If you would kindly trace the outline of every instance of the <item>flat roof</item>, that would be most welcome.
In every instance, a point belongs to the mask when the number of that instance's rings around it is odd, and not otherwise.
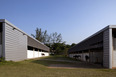
[[[103,32],[108,29],[116,28],[116,25],[110,25],[106,26],[106,27],[102,29],[90,36],[86,38],[80,42],[76,44],[76,45],[69,49],[70,50],[81,43],[93,37],[102,32]]]

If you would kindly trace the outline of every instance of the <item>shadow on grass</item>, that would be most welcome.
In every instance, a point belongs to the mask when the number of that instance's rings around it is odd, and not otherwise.
[[[51,67],[55,68],[59,68],[57,67],[64,68],[82,68],[95,69],[100,69],[104,68],[100,65],[96,64],[91,64],[87,62],[77,61],[75,60],[70,58],[59,56],[61,57],[57,56],[52,56],[48,57],[42,58],[38,60],[32,60],[31,62],[43,65],[49,67],[53,68]],[[67,60],[71,61],[75,61],[77,62],[67,62],[63,61],[65,62],[59,60]],[[46,61],[46,59],[47,59],[47,60]]]

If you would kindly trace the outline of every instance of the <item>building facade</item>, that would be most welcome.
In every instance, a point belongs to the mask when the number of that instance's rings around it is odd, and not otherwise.
[[[106,27],[96,33],[82,41],[73,47],[68,50],[69,57],[75,58],[73,57],[75,57],[80,60],[85,61],[87,61],[91,63],[94,63],[102,65],[104,67],[112,69],[112,68],[116,68],[116,25],[110,25]]]
[[[10,60],[14,61],[18,61],[27,59],[40,57],[45,56],[49,56],[49,47],[48,47],[37,40],[26,34],[26,33],[19,29],[15,26],[6,20],[4,19],[0,19],[0,57],[4,57],[5,59],[5,60],[9,61]]]

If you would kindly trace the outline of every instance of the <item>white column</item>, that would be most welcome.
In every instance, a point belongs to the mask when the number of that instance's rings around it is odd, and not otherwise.
[[[84,57],[83,52],[82,50],[82,61],[84,61]]]
[[[112,29],[109,29],[109,68],[112,69]]]
[[[35,49],[33,47],[33,58],[35,58]]]

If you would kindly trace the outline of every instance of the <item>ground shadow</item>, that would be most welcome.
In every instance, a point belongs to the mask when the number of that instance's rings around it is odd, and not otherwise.
[[[58,60],[51,60],[47,58],[48,59],[43,59],[31,61],[34,63],[40,64],[46,66],[50,68],[82,68],[95,69],[103,69],[102,65],[98,64],[100,65],[97,64],[94,64],[86,62],[78,61],[74,62],[76,61],[73,62],[69,61],[70,62],[66,61],[60,60],[62,61]]]

